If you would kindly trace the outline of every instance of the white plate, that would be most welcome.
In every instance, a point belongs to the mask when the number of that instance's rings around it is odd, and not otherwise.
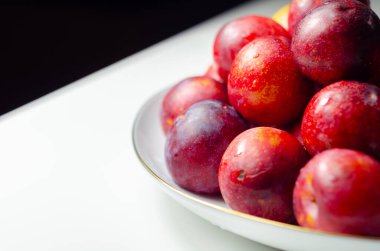
[[[160,126],[159,117],[159,112],[161,101],[164,95],[164,90],[149,99],[141,108],[136,117],[133,129],[133,140],[135,151],[143,166],[154,179],[157,184],[175,200],[190,210],[214,224],[224,229],[258,242],[277,248],[285,250],[299,251],[303,250],[318,251],[324,250],[332,251],[336,250],[353,251],[380,251],[380,238],[373,238],[327,233],[308,229],[252,216],[229,209],[220,197],[209,197],[197,195],[187,191],[179,187],[174,183],[167,170],[164,159],[164,147],[165,139]]]

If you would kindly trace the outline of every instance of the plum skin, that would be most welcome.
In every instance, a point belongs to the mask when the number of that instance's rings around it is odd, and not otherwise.
[[[284,37],[268,36],[266,37],[258,38],[245,46],[238,54],[233,63],[230,73],[228,83],[228,98],[231,105],[246,119],[252,123],[261,126],[282,126],[292,122],[300,115],[306,106],[313,92],[313,86],[300,72],[294,61],[290,48],[290,41]]]
[[[293,35],[292,42],[292,50],[294,58],[304,75],[317,82],[325,86],[332,83],[342,80],[347,80],[368,81],[371,75],[371,57],[380,44],[380,21],[377,15],[367,6],[357,1],[334,1],[321,5],[314,9],[303,19],[299,23]]]
[[[228,102],[226,86],[218,81],[209,77],[205,76],[188,77],[175,85],[168,91],[163,100],[161,106],[160,116],[161,126],[166,135],[174,123],[176,117],[182,114],[192,105],[198,102],[206,100],[215,100],[227,103]]]
[[[224,84],[226,84],[226,81],[229,73],[220,68],[214,61],[207,69],[204,75],[204,76],[209,77],[216,80],[216,81],[220,82]]]
[[[376,85],[380,87],[380,42],[379,45],[376,50],[376,51],[373,55],[373,57],[371,63],[371,76],[369,82],[370,83]]]
[[[346,149],[341,149],[335,148],[321,153],[312,158],[301,171],[300,175],[297,179],[293,196],[294,210],[298,223],[302,226],[320,230],[360,235],[380,236],[380,163],[369,156],[357,151]]]
[[[240,49],[253,40],[257,38],[269,35],[275,35],[287,37],[289,38],[289,33],[279,24],[270,18],[259,16],[251,15],[236,19],[224,25],[219,31],[215,39],[213,47],[213,52],[214,60],[221,70],[228,73],[230,70],[232,62],[240,50]],[[227,81],[227,77],[226,74],[224,80]]]
[[[301,20],[305,17],[308,12],[316,7],[316,5],[320,4],[321,0],[292,0],[290,4],[289,10],[288,25],[288,30],[290,34],[294,33],[295,28]]]
[[[290,34],[293,34],[295,29],[300,21],[311,11],[320,5],[326,3],[326,2],[339,1],[343,1],[341,0],[292,0],[290,4],[288,22],[288,29]],[[359,1],[368,6],[370,5],[370,1],[368,0],[359,0]]]
[[[301,127],[302,123],[302,119],[299,119],[294,123],[286,128],[285,129],[288,133],[292,135],[303,145],[304,145],[302,137]]]
[[[235,210],[253,215],[278,221],[290,223],[294,222],[294,217],[292,207],[292,195],[294,184],[300,170],[307,161],[309,157],[306,151],[296,138],[284,131],[278,129],[267,127],[257,127],[248,130],[242,133],[234,139],[228,147],[221,160],[219,170],[219,182],[222,195],[228,206]]]
[[[302,120],[301,131],[304,144],[309,153],[313,155],[328,149],[335,148],[346,148],[358,150],[380,159],[380,88],[370,84],[351,81],[341,81],[328,86],[324,88],[314,96],[307,106]]]
[[[215,194],[220,192],[218,180],[218,171],[220,160],[225,150],[231,141],[239,134],[248,128],[247,124],[235,110],[232,106],[216,101],[203,101],[193,105],[182,115],[177,118],[172,128],[168,133],[165,148],[165,159],[170,173],[176,184],[186,189],[196,193],[211,194]]]

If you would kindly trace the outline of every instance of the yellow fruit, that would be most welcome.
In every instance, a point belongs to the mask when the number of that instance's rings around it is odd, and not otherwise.
[[[281,25],[287,30],[288,30],[288,24],[289,8],[289,4],[288,4],[277,11],[272,17],[273,21],[274,20]]]

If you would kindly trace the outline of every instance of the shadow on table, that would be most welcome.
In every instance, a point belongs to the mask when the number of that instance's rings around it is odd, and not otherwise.
[[[212,250],[225,251],[229,250],[250,251],[273,251],[277,250],[252,241],[231,233],[213,225],[190,211],[179,204],[164,193],[160,193],[159,201],[162,202],[159,206],[160,213],[173,230],[173,238],[180,239],[188,245],[184,249],[192,250],[207,251]]]

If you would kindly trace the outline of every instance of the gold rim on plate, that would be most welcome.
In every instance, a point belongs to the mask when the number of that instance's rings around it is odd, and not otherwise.
[[[280,222],[259,217],[240,212],[230,209],[222,207],[200,199],[193,196],[189,193],[187,193],[178,189],[167,182],[155,173],[148,165],[144,160],[140,154],[136,143],[136,139],[137,125],[139,121],[143,114],[144,108],[149,105],[151,101],[160,96],[167,90],[162,91],[150,97],[139,110],[134,120],[132,130],[132,142],[135,154],[142,165],[146,171],[150,174],[161,184],[182,196],[194,202],[199,203],[207,207],[235,216],[244,218],[250,220],[271,225],[279,228],[283,228],[299,232],[306,233],[318,234],[328,236],[332,236],[362,240],[380,241],[380,237],[365,236],[330,232],[319,230],[312,229]]]

